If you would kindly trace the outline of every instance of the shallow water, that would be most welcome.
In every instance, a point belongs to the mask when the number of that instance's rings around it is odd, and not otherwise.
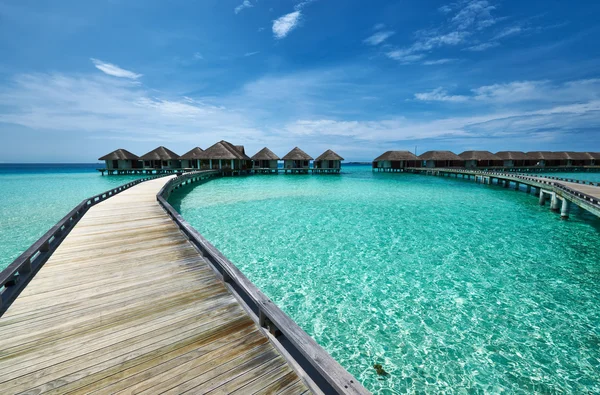
[[[139,176],[102,176],[95,169],[100,166],[93,164],[72,164],[30,165],[0,164],[0,270],[6,267],[32,244],[43,235],[72,209],[84,199],[139,178]]]
[[[367,166],[346,167],[344,175],[302,176],[260,176],[218,179],[196,187],[176,191],[170,199],[183,216],[218,248],[322,346],[370,390],[377,393],[425,392],[430,393],[468,391],[498,393],[599,392],[600,362],[600,221],[576,209],[569,221],[561,221],[558,215],[538,205],[535,196],[460,179],[404,174],[372,173]],[[378,377],[372,364],[381,363],[390,376]]]

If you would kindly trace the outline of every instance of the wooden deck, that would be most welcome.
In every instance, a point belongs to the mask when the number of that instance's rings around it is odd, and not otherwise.
[[[157,202],[156,195],[170,176],[142,183],[92,207],[79,222],[0,320],[0,388],[2,394],[21,393],[220,393],[305,393],[309,390],[205,261]]]

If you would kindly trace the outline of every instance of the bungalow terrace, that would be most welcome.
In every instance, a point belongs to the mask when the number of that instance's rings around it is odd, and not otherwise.
[[[465,151],[457,156],[461,158],[465,161],[464,168],[477,168],[500,167],[503,165],[503,160],[496,155],[488,151]]]
[[[179,155],[170,150],[163,146],[160,146],[144,155],[139,158],[143,161],[144,169],[149,170],[159,170],[172,171],[181,168],[181,164],[179,159]]]
[[[339,173],[341,170],[341,161],[345,159],[330,149],[329,149],[315,159],[313,163],[313,172],[324,173]]]
[[[388,151],[373,160],[372,168],[378,171],[391,172],[399,172],[408,167],[421,167],[421,162],[418,157],[409,151]]]
[[[537,151],[532,152],[527,152],[527,154],[530,158],[536,162],[534,166],[543,167],[566,167],[568,162],[568,155],[564,152]]]
[[[204,151],[200,147],[196,147],[191,150],[183,155],[179,158],[181,162],[181,169],[199,169],[201,164],[200,162]]]
[[[293,150],[292,150],[282,158],[284,161],[284,170],[286,174],[289,170],[291,174],[298,173],[308,174],[310,167],[310,161],[314,159],[296,146]]]
[[[105,166],[106,170],[109,170],[109,174],[112,174],[111,170],[124,170],[141,169],[140,158],[136,155],[124,149],[118,149],[100,158],[101,161],[105,161]]]
[[[450,151],[428,151],[417,157],[424,162],[424,166],[429,168],[446,167],[464,167],[464,160],[459,156]]]
[[[239,174],[247,172],[251,165],[251,160],[245,153],[244,146],[236,146],[226,141],[222,140],[205,150],[202,154],[202,169],[207,164],[209,169],[218,169],[235,174]]]
[[[528,167],[535,166],[536,161],[535,161],[525,153],[520,151],[501,151],[496,153],[496,156],[500,158],[503,162],[503,167]]]
[[[276,154],[266,147],[265,147],[251,157],[252,161],[252,168],[255,173],[278,173],[278,162],[280,159]]]
[[[567,166],[591,166],[594,160],[593,156],[587,152],[564,152],[567,156]]]

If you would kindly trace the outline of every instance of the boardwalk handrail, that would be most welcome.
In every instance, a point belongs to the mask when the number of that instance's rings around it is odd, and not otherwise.
[[[270,339],[282,348],[286,350],[293,360],[319,388],[323,393],[362,394],[370,393],[359,382],[336,361],[288,316],[281,310],[265,295],[230,261],[182,217],[168,202],[168,197],[173,190],[185,184],[200,181],[208,176],[213,177],[207,172],[200,171],[188,173],[173,179],[166,183],[157,196],[157,200],[186,236],[196,247],[213,267],[231,291],[238,296],[239,300],[243,301],[261,327],[265,328],[271,334]]]
[[[83,200],[55,225],[0,273],[0,318],[4,313],[62,242],[87,211],[95,205],[109,198],[142,182],[164,176],[160,175],[135,180],[102,193]]]
[[[590,204],[600,210],[600,200],[597,198],[571,188],[557,181],[577,183],[594,186],[600,186],[600,183],[589,182],[589,184],[584,181],[562,179],[557,177],[541,176],[534,176],[523,174],[512,174],[504,172],[481,170],[458,169],[450,168],[410,168],[411,171],[415,172],[419,171],[424,172],[436,172],[459,173],[500,177],[509,180],[516,181],[515,179],[523,180],[545,185],[567,193],[567,194],[584,201],[585,203]]]

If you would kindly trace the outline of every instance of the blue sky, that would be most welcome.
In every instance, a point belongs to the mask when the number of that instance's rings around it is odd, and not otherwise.
[[[455,1],[249,0],[160,1],[154,0],[41,1],[35,0],[0,0],[0,162],[90,162],[115,148],[126,148],[140,155],[162,144],[181,154],[196,146],[206,148],[222,138],[245,146],[250,155],[267,145],[281,156],[296,145],[315,156],[330,147],[349,160],[370,160],[388,149],[449,149],[459,153],[467,149],[504,150],[567,150],[600,151],[600,28],[598,24],[600,2],[459,0]]]

